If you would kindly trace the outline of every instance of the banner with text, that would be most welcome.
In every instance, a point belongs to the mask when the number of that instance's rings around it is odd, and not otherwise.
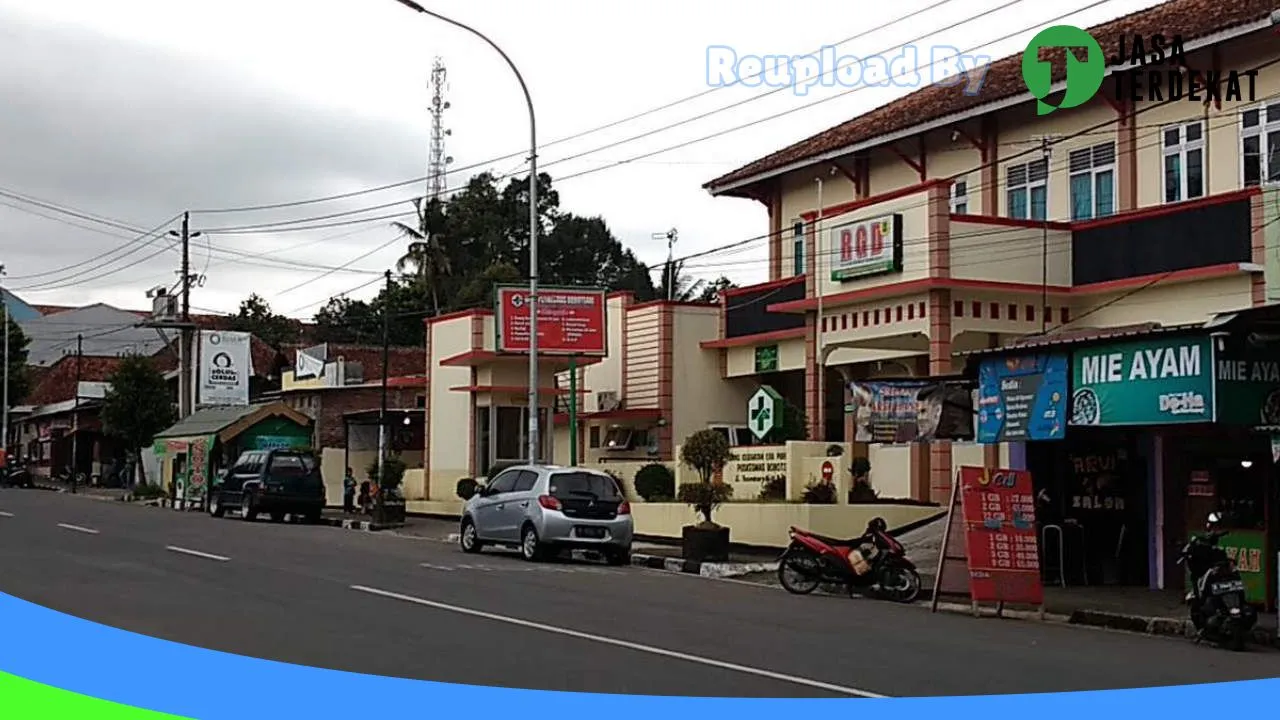
[[[1039,564],[1032,479],[1028,471],[963,467],[959,471],[962,516],[964,521],[966,553],[969,572],[971,599],[975,602],[1011,603],[1037,605],[1043,603],[1043,590]]]
[[[1073,355],[1073,385],[1071,426],[1102,426],[1210,423],[1215,419],[1214,347],[1207,336],[1157,336],[1134,341],[1094,346],[1076,351]]]
[[[198,400],[200,405],[225,405],[244,406],[249,404],[250,378],[252,374],[251,351],[251,333],[241,332],[200,331]]]
[[[605,357],[608,353],[606,294],[604,290],[589,288],[557,288],[539,287],[537,299],[538,353],[544,355]],[[526,353],[530,351],[531,329],[531,318],[528,287],[503,286],[497,288],[496,314],[498,351],[506,353]]]
[[[1029,440],[1059,440],[1064,438],[1067,415],[1068,380],[1068,362],[1066,354],[1041,354],[1016,357],[991,358],[983,360],[979,368],[978,441],[982,443],[1018,442]]]

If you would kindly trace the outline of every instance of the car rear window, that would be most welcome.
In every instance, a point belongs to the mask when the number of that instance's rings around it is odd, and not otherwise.
[[[308,456],[294,455],[276,455],[271,462],[270,473],[274,475],[297,477],[304,476],[312,472],[315,466],[314,460]]]
[[[563,499],[577,497],[590,497],[600,500],[620,501],[623,499],[616,484],[612,478],[606,475],[584,472],[563,472],[551,475],[549,491],[552,496]]]

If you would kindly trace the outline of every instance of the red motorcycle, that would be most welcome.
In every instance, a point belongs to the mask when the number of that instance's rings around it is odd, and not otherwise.
[[[913,603],[919,596],[922,583],[914,564],[906,557],[904,547],[888,533],[885,521],[876,517],[869,523],[863,536],[850,539],[829,538],[794,527],[789,530],[791,543],[779,559],[778,574],[782,586],[791,593],[802,595],[811,593],[823,585],[844,586],[852,596],[859,589],[872,589],[887,598],[902,603]]]

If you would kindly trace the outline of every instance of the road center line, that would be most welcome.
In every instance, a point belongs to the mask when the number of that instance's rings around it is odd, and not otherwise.
[[[57,527],[76,532],[87,534],[95,535],[99,534],[99,531],[94,529],[63,523],[58,523]]]
[[[771,679],[855,697],[880,699],[886,696],[859,689],[832,684],[810,679],[679,652],[652,646],[555,627],[520,619],[424,599],[365,586],[352,585],[351,590],[422,606],[456,613],[612,646]]]
[[[228,562],[230,558],[198,551],[175,546],[166,546],[166,550],[177,553],[221,562]]]
[[[8,512],[2,511],[0,511],[0,517],[11,518],[15,517],[14,516],[13,514]]]

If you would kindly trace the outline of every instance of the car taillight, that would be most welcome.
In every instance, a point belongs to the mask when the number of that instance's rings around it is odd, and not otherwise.
[[[628,501],[624,501],[617,507],[617,515],[630,515],[630,505]]]
[[[548,510],[561,510],[562,506],[559,500],[552,496],[546,495],[538,496],[538,501],[539,505]]]

